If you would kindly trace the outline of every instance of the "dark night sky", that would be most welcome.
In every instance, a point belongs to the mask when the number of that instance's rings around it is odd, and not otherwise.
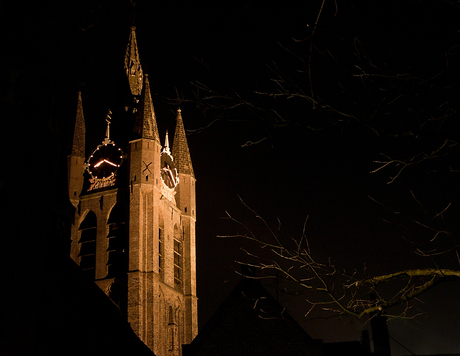
[[[197,257],[198,291],[201,328],[239,279],[234,261],[245,258],[239,247],[245,242],[215,237],[235,230],[223,217],[226,211],[251,223],[251,217],[239,203],[238,195],[273,225],[279,217],[285,235],[296,236],[301,233],[304,220],[309,215],[307,229],[311,246],[320,257],[334,257],[338,265],[361,267],[388,272],[396,268],[409,268],[419,261],[407,253],[409,246],[401,236],[381,221],[387,212],[366,196],[386,197],[388,203],[402,203],[407,195],[407,186],[403,183],[390,188],[385,184],[387,175],[369,175],[381,149],[396,149],[392,142],[381,142],[364,127],[349,129],[337,127],[317,132],[295,124],[272,131],[243,111],[227,118],[249,119],[241,121],[218,121],[205,130],[194,131],[207,125],[213,119],[212,112],[205,116],[189,101],[181,104],[185,127],[190,131],[189,144],[197,180]],[[45,121],[24,131],[29,145],[36,142],[44,147],[40,153],[55,155],[44,161],[59,168],[46,168],[40,163],[34,163],[39,171],[65,178],[65,162],[73,122],[77,90],[81,85],[87,132],[87,152],[103,139],[106,110],[116,102],[118,85],[122,82],[124,52],[131,23],[129,2],[100,1],[27,3],[10,8],[2,3],[2,40],[3,79],[15,83],[28,83],[16,102],[36,105],[29,111]],[[274,62],[290,67],[289,58],[276,42],[288,43],[291,37],[305,35],[305,25],[314,23],[320,2],[304,6],[277,5],[262,7],[251,2],[207,7],[203,5],[159,6],[138,1],[135,21],[142,65],[149,78],[161,137],[173,128],[176,106],[164,99],[179,97],[184,100],[192,98],[190,82],[222,83],[252,97],[252,90],[266,88],[269,75],[265,64]],[[396,42],[395,63],[426,55],[432,45],[452,39],[444,37],[436,14],[429,16],[421,3],[409,1],[403,6],[396,2],[386,7],[339,6],[334,18],[334,6],[325,6],[325,28],[334,28],[331,23],[354,17],[361,20],[346,27],[347,31],[355,31],[375,50],[391,41]],[[390,335],[413,352],[422,354],[460,352],[459,323],[460,309],[455,306],[460,290],[459,284],[445,285],[423,296],[425,315],[414,320],[394,320],[389,325]],[[302,297],[286,299],[282,297],[293,317],[301,323],[313,338],[321,338],[327,342],[359,339],[362,320],[303,320],[304,307]],[[8,123],[3,133],[25,129],[22,123]],[[50,138],[44,144],[32,128],[41,127]],[[245,142],[265,137],[269,133],[268,139],[257,145],[241,148]],[[34,183],[47,182],[43,194],[54,191],[49,179],[44,177]],[[293,116],[312,112],[296,104]],[[393,342],[393,354],[409,354]],[[446,18],[446,23],[457,21],[458,11]],[[64,190],[61,183],[55,183],[58,197]],[[443,8],[441,2],[432,1],[433,6]],[[47,103],[38,104],[42,96],[48,99]],[[327,65],[320,64],[321,70],[327,70]],[[1,182],[7,188],[9,179]],[[52,115],[43,114],[47,109]]]

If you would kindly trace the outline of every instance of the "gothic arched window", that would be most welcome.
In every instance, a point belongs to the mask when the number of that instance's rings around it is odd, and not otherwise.
[[[82,222],[79,227],[79,233],[80,237],[79,241],[80,245],[80,250],[79,254],[80,260],[80,267],[86,275],[87,275],[94,280],[95,275],[96,253],[97,220],[96,216],[94,212],[90,211]]]
[[[107,223],[108,227],[108,249],[107,247],[108,257],[107,263],[108,269],[108,277],[116,277],[121,275],[125,270],[127,259],[127,248],[128,244],[127,241],[126,226],[123,211],[120,205],[116,204],[111,212]]]

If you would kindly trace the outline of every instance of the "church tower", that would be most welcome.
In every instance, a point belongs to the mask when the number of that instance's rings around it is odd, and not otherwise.
[[[72,151],[68,158],[68,176],[69,198],[76,209],[71,235],[71,257],[88,277],[92,279],[118,306],[139,338],[158,356],[181,355],[181,345],[190,343],[198,333],[197,311],[195,235],[196,210],[195,179],[180,108],[177,112],[175,132],[171,150],[167,131],[162,146],[151,95],[148,75],[142,72],[134,28],[132,26],[125,58],[125,67],[132,105],[125,108],[128,118],[116,123],[110,110],[106,119],[107,123],[105,137],[89,156],[85,157],[85,129],[82,97],[79,93]],[[121,123],[132,126],[123,128],[132,133],[125,148],[117,146],[118,138],[111,135],[111,126]]]

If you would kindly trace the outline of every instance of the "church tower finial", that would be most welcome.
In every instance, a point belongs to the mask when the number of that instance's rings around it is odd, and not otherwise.
[[[143,82],[143,71],[141,66],[135,30],[136,28],[135,26],[131,26],[129,40],[125,56],[124,66],[128,79],[131,92],[132,96],[137,96],[141,94]]]
[[[106,120],[107,124],[106,131],[105,140],[104,138],[103,144],[108,144],[112,143],[112,142],[110,138],[110,131],[111,117],[110,115],[112,114],[111,110],[109,110],[106,116]]]
[[[163,152],[167,152],[165,153],[171,154],[170,148],[169,145],[169,141],[168,132],[166,129],[165,141],[165,145],[162,151]]]

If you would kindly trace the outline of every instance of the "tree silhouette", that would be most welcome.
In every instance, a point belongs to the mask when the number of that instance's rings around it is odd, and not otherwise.
[[[245,207],[259,223],[234,217],[229,212],[227,217],[241,228],[234,234],[226,234],[221,237],[242,237],[252,241],[265,250],[246,250],[249,259],[239,262],[257,267],[265,273],[265,277],[282,276],[293,284],[290,292],[315,291],[319,297],[309,301],[312,306],[322,305],[339,313],[361,317],[383,311],[397,305],[406,305],[396,313],[400,317],[411,317],[418,313],[410,311],[410,301],[442,282],[460,278],[458,251],[459,245],[457,175],[459,168],[458,122],[459,110],[460,29],[458,24],[459,6],[451,1],[363,3],[353,2],[346,4],[323,0],[315,3],[317,11],[305,15],[305,21],[291,40],[279,43],[280,53],[277,59],[266,66],[264,79],[257,78],[254,92],[241,91],[235,83],[214,78],[207,82],[195,82],[195,101],[210,123],[220,120],[256,122],[260,129],[254,138],[241,144],[247,146],[263,142],[279,129],[290,125],[305,131],[346,135],[357,132],[377,146],[381,154],[374,156],[370,174],[384,176],[386,188],[369,194],[369,198],[381,211],[383,221],[411,245],[413,253],[426,259],[419,268],[401,269],[387,273],[380,273],[376,270],[359,272],[360,267],[347,271],[333,263],[333,259],[320,258],[309,246],[307,222],[302,233],[291,239],[282,236],[264,217],[242,201]]]

